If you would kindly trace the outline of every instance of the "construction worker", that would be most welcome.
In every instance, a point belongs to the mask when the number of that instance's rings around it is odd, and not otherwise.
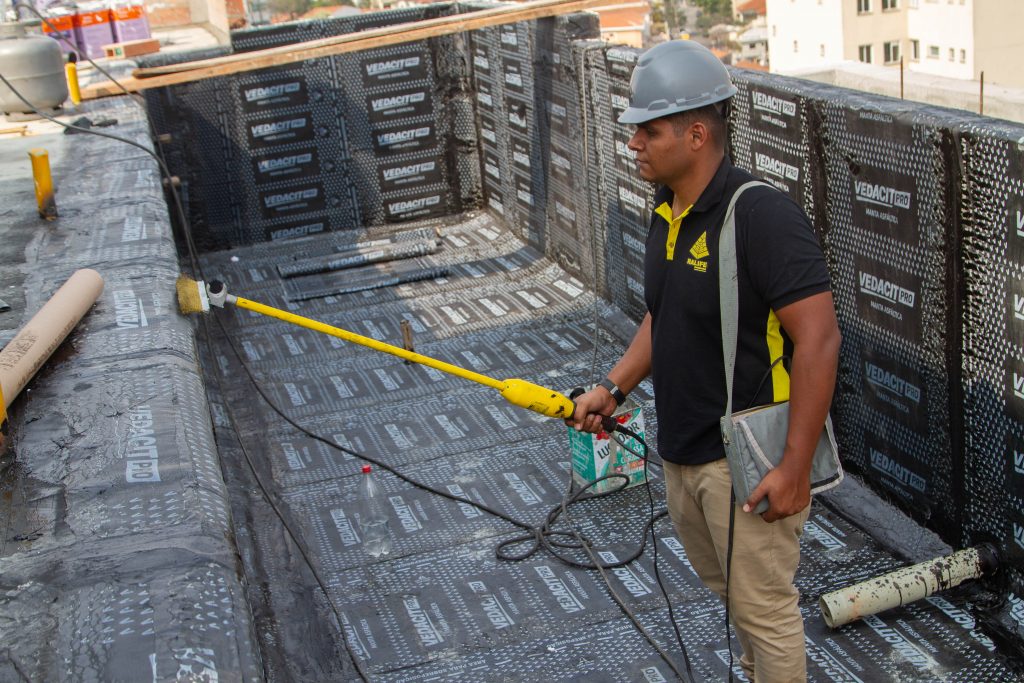
[[[743,652],[739,662],[750,679],[759,683],[789,683],[806,679],[804,635],[794,578],[799,560],[799,539],[810,508],[810,462],[830,405],[835,382],[840,339],[825,260],[805,212],[787,196],[771,187],[757,186],[745,191],[735,207],[739,303],[739,325],[733,403],[735,410],[790,399],[790,418],[783,461],[763,479],[747,500],[734,501],[719,425],[726,403],[717,258],[718,237],[734,190],[755,177],[732,166],[725,153],[727,130],[723,109],[736,90],[723,64],[706,49],[690,41],[668,41],[643,53],[632,75],[630,103],[618,122],[637,125],[628,147],[635,153],[638,175],[657,186],[645,254],[645,299],[648,311],[623,356],[599,385],[578,398],[574,427],[591,432],[601,431],[598,415],[610,415],[628,393],[648,375],[652,375],[658,428],[658,452],[664,462],[668,511],[694,569],[709,588],[724,599],[730,536],[730,508],[735,504],[728,595],[730,614]],[[770,506],[762,515],[752,512],[763,497]],[[791,369],[771,362],[782,356],[791,358]]]

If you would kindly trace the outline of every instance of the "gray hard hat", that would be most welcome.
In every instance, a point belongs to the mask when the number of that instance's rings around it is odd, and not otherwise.
[[[724,65],[710,50],[691,40],[673,40],[656,45],[641,56],[630,78],[630,106],[617,118],[620,124],[638,124],[672,114],[701,107],[728,99],[737,92]]]

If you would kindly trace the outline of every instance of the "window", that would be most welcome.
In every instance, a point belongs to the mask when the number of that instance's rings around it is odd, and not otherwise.
[[[772,35],[773,37],[777,37],[777,25],[773,25],[772,28]]]
[[[881,0],[882,6],[882,10],[885,11],[898,9],[898,4],[899,0]]]
[[[795,40],[793,42],[793,52],[796,53],[798,52],[798,42],[799,41]]]
[[[960,53],[960,63],[963,64],[966,62],[966,50],[961,48]]]
[[[819,52],[820,57],[825,57],[825,45],[820,43]]]
[[[939,47],[931,44],[928,48],[928,59],[939,59]]]
[[[884,60],[886,64],[892,64],[900,61],[900,41],[890,41],[884,43],[883,47],[884,53]]]
[[[949,48],[948,53],[948,57],[950,62],[953,62],[955,59],[955,52],[954,48]]]
[[[914,61],[919,61],[920,57],[920,47],[919,40],[915,39],[910,39],[911,55],[911,59]]]
[[[859,61],[866,63],[872,63],[872,45],[868,44],[869,45],[862,45],[858,47]]]
[[[857,0],[857,10],[859,14],[870,13],[871,11],[871,0]]]

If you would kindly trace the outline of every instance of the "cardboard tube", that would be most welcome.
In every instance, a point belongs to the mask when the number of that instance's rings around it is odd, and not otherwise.
[[[74,273],[39,311],[0,352],[0,387],[5,408],[11,404],[24,387],[67,336],[98,298],[103,289],[104,281],[97,271],[82,268]]]

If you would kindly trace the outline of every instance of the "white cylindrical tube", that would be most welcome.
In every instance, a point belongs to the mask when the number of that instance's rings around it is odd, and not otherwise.
[[[948,556],[902,568],[882,576],[842,589],[821,595],[818,606],[826,623],[830,628],[837,628],[860,618],[921,599],[939,591],[954,587],[966,580],[977,578],[996,567],[999,561],[992,546],[983,545],[962,550]]]
[[[95,270],[82,269],[75,272],[57,291],[50,299],[0,352],[0,386],[5,406],[9,406],[28,382],[67,336],[102,293],[104,280]]]

